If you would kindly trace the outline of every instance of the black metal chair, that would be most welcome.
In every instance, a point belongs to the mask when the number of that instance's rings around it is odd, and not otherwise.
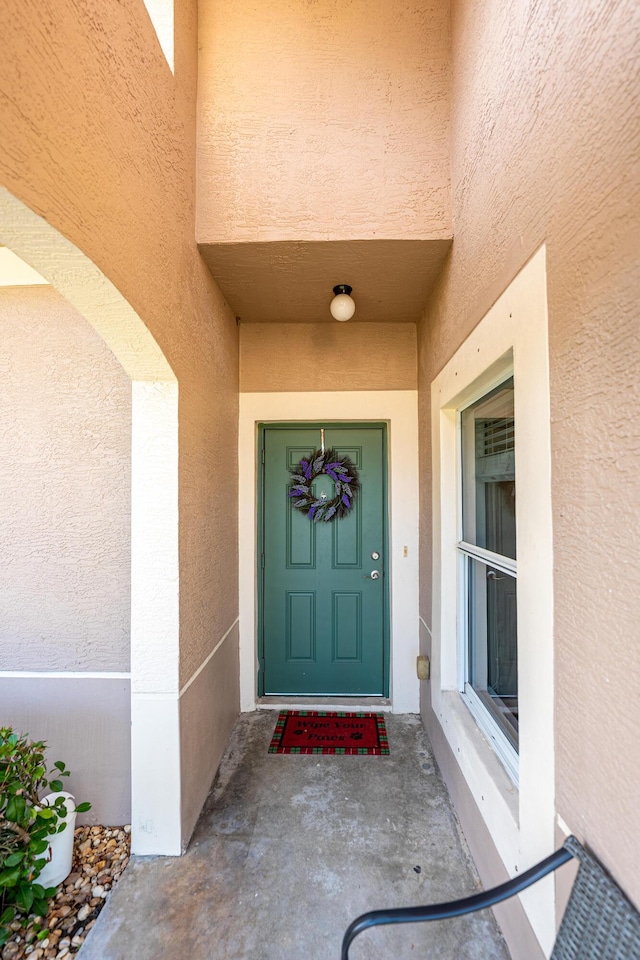
[[[348,960],[349,948],[355,937],[371,926],[419,922],[451,918],[490,907],[519,893],[573,858],[579,860],[579,869],[550,960],[640,960],[640,915],[600,865],[584,848],[575,837],[570,836],[559,850],[519,876],[490,890],[460,900],[429,906],[412,907],[373,911],[360,916],[350,924],[343,938],[341,960]]]

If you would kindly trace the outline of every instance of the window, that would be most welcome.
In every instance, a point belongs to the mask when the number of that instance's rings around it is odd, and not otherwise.
[[[543,246],[520,271],[440,371],[431,386],[433,489],[433,583],[431,639],[431,699],[436,743],[443,734],[447,745],[438,758],[447,777],[464,779],[501,859],[510,875],[545,855],[556,843],[553,633],[553,551],[551,481],[551,447],[545,250]],[[523,897],[523,907],[541,944],[552,944],[555,933],[555,889],[552,881],[536,901]],[[516,583],[517,587],[517,666],[510,662],[515,651]],[[464,803],[465,824],[476,829],[476,817],[469,815]],[[514,595],[509,602],[496,591],[508,588]],[[469,656],[470,645],[479,653],[475,665]],[[511,393],[515,407],[505,406]],[[515,504],[516,534],[511,506]]]
[[[477,720],[492,740],[513,776],[517,776],[518,731],[518,690],[516,522],[514,383],[512,376],[460,412],[462,483],[462,538],[458,545],[463,568],[461,577],[464,662],[463,693]]]

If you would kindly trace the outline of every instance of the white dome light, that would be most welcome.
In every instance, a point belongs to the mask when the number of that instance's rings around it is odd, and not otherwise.
[[[354,315],[356,304],[350,295],[352,291],[352,287],[346,284],[340,284],[333,287],[334,299],[331,301],[330,308],[331,315],[337,320],[342,322],[347,321]]]

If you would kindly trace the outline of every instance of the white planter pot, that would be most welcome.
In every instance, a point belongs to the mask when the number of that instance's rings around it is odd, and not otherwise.
[[[60,833],[53,834],[48,838],[49,850],[44,856],[48,857],[48,862],[38,877],[36,882],[45,887],[51,887],[58,886],[71,872],[76,814],[75,799],[70,793],[60,792],[47,795],[40,801],[42,806],[52,806],[58,798],[63,797],[66,802],[67,815],[64,819],[65,829]]]

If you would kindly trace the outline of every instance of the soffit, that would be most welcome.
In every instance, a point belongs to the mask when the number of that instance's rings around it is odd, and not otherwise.
[[[378,239],[368,240],[309,242],[293,241],[199,244],[200,252],[231,308],[242,322],[335,322],[329,312],[333,286],[340,282],[352,285],[356,309],[355,319],[359,322],[417,322],[440,271],[451,244],[451,239],[422,240]]]

